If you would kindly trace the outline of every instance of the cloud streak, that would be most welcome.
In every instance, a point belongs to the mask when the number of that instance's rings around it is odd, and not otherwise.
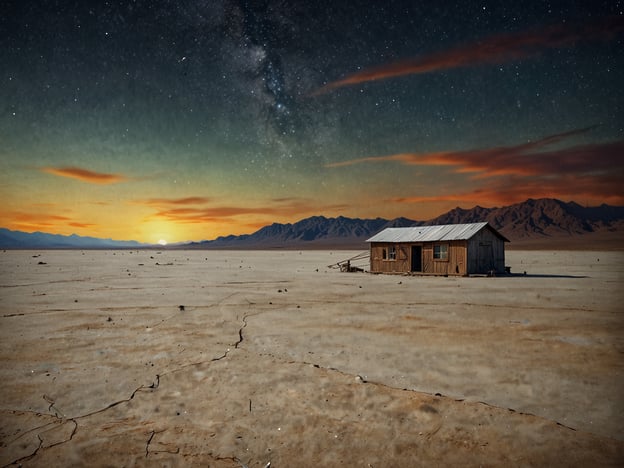
[[[145,205],[156,206],[171,205],[175,206],[194,205],[199,205],[209,203],[212,199],[204,197],[200,197],[194,196],[196,197],[174,198],[154,198],[140,201],[136,203]]]
[[[624,177],[624,162],[621,157],[624,152],[624,140],[602,143],[596,143],[551,149],[550,147],[566,141],[574,136],[584,134],[593,128],[589,127],[552,135],[530,142],[518,145],[461,151],[453,151],[426,153],[403,153],[385,156],[368,157],[330,164],[326,167],[342,167],[367,163],[395,163],[418,166],[448,166],[455,173],[469,175],[469,179],[481,186],[471,191],[462,191],[430,196],[413,196],[393,198],[385,201],[397,203],[435,203],[448,202],[503,203],[514,202],[531,197],[557,197],[582,198],[619,204],[624,203],[624,195],[621,189],[621,181]]]
[[[622,166],[620,155],[624,149],[624,141],[582,145],[547,151],[548,147],[564,141],[574,136],[584,134],[594,127],[589,127],[551,135],[525,144],[461,151],[448,151],[425,153],[401,153],[392,155],[367,157],[328,164],[324,167],[334,168],[366,163],[384,163],[395,162],[405,165],[428,166],[455,166],[454,173],[476,173],[475,178],[482,178],[512,174],[524,176],[551,174],[596,172],[609,171]]]
[[[585,200],[592,203],[607,203],[617,205],[624,205],[624,196],[621,189],[622,172],[618,175],[606,175],[601,177],[566,175],[558,177],[519,178],[515,176],[507,176],[490,181],[475,190],[428,196],[418,196],[396,197],[383,200],[387,203],[404,204],[458,203],[465,204],[479,204],[487,206],[497,206],[515,203],[531,198],[557,198],[580,201]]]
[[[43,172],[57,176],[75,179],[84,182],[103,185],[112,184],[128,181],[130,179],[125,176],[120,174],[112,174],[96,172],[81,168],[71,166],[73,167],[43,167],[39,169]]]
[[[8,224],[8,228],[30,231],[41,230],[56,231],[60,228],[70,226],[75,228],[86,229],[97,227],[97,224],[85,223],[76,221],[72,218],[67,216],[55,214],[36,212],[15,211],[6,213],[4,217],[11,220]]]
[[[537,55],[544,50],[571,46],[579,41],[600,40],[610,40],[624,30],[624,16],[604,17],[594,22],[572,25],[573,24],[556,25],[533,31],[493,36],[482,41],[449,49],[415,58],[374,67],[350,75],[343,79],[331,82],[315,91],[312,95],[320,95],[342,87],[367,82],[388,79],[408,75],[430,73],[443,70],[469,66],[509,62]]]
[[[345,205],[336,205],[320,206],[312,201],[299,198],[291,198],[271,199],[268,204],[255,206],[247,205],[213,205],[210,198],[194,196],[185,198],[172,199],[164,198],[142,200],[135,203],[153,207],[156,211],[147,217],[150,221],[155,219],[184,224],[195,224],[232,222],[232,218],[243,217],[269,216],[273,218],[278,217],[290,217],[294,215],[300,215],[317,212],[319,210],[330,210],[339,211],[349,207]],[[264,225],[266,223],[249,222],[249,226]]]

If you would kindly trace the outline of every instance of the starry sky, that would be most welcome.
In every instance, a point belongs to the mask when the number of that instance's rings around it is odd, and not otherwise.
[[[271,222],[293,222],[311,215],[429,219],[455,207],[502,206],[531,198],[552,197],[585,205],[624,204],[624,48],[624,3],[619,1],[485,1],[481,2],[244,0],[8,1],[0,20],[0,226],[29,232],[40,231],[152,242],[212,239],[220,235],[249,233]]]

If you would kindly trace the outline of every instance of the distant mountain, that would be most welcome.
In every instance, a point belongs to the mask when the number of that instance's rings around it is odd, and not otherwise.
[[[479,206],[469,209],[456,208],[442,215],[427,221],[419,221],[403,218],[388,220],[380,218],[372,219],[352,219],[344,217],[330,218],[319,216],[307,218],[293,224],[274,224],[264,227],[252,234],[237,236],[231,235],[208,241],[196,242],[183,246],[187,248],[221,249],[272,248],[322,248],[327,247],[366,248],[365,240],[387,227],[403,227],[425,225],[468,223],[487,221],[513,242],[571,238],[593,233],[613,233],[617,241],[620,233],[624,233],[624,207],[603,205],[596,207],[583,207],[573,202],[567,203],[554,199],[529,199],[525,202],[498,208],[484,208]]]
[[[487,221],[512,241],[539,238],[548,238],[576,236],[590,233],[624,231],[624,207],[610,206],[605,204],[595,207],[584,207],[574,202],[567,203],[556,199],[529,199],[525,202],[498,208],[484,208],[479,206],[469,209],[456,208],[430,221],[425,224],[441,224],[464,223]]]
[[[20,231],[14,231],[3,228],[0,228],[0,248],[21,249],[40,248],[44,249],[53,248],[79,248],[86,249],[109,248],[137,248],[148,246],[135,241],[117,241],[110,239],[102,239],[90,237],[84,237],[73,234],[68,236],[44,233],[40,232],[28,233]]]
[[[292,224],[283,224],[275,223],[264,227],[252,234],[236,236],[231,235],[208,241],[194,242],[185,246],[193,248],[245,248],[308,247],[360,247],[365,246],[365,240],[386,227],[402,227],[422,224],[424,223],[404,218],[399,218],[388,220],[380,218],[370,219],[349,218],[341,216],[334,218],[327,218],[323,216],[313,216]]]

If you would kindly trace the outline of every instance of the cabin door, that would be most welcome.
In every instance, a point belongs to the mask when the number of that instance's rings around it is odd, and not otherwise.
[[[422,272],[422,246],[411,246],[411,272]]]

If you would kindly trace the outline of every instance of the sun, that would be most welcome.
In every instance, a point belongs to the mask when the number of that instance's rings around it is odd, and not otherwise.
[[[164,239],[160,239],[158,242],[158,244],[163,246],[167,245],[167,241]]]

